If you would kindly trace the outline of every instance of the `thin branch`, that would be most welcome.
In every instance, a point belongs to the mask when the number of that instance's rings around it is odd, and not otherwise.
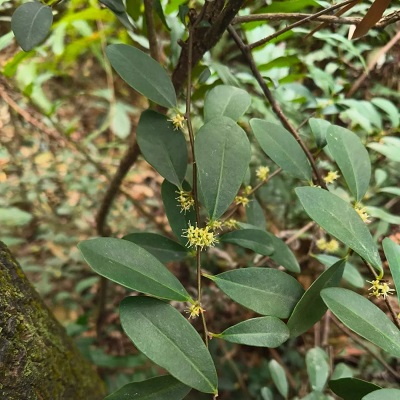
[[[353,2],[355,0],[348,0],[344,2],[333,6],[316,13],[308,16],[276,32],[260,40],[249,45],[249,48],[252,49],[263,45],[267,43],[273,39],[294,28],[303,25],[307,22],[310,21],[319,16],[329,13],[334,10],[342,7]]]
[[[228,30],[230,34],[246,59],[249,66],[260,87],[270,104],[272,109],[279,119],[284,127],[292,134],[302,148],[310,163],[317,179],[318,183],[321,187],[326,188],[326,185],[321,176],[316,166],[314,158],[309,150],[302,140],[296,129],[292,125],[284,114],[280,106],[275,99],[264,80],[256,65],[249,46],[245,44],[232,26],[228,26]]]
[[[147,36],[149,41],[150,53],[151,57],[158,62],[160,61],[160,53],[159,49],[158,40],[155,27],[153,13],[153,0],[144,0],[144,13],[146,22],[147,32]]]

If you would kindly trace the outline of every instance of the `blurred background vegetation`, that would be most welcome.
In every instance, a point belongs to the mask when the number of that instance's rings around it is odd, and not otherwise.
[[[0,237],[12,250],[38,291],[90,360],[98,366],[110,392],[133,380],[159,375],[159,368],[137,352],[119,326],[117,306],[128,290],[114,284],[110,290],[105,311],[103,335],[97,339],[95,325],[99,279],[82,260],[76,247],[78,241],[97,235],[95,218],[105,192],[122,156],[134,139],[134,131],[141,111],[148,107],[147,100],[133,91],[114,74],[104,54],[105,44],[125,42],[146,50],[149,46],[141,1],[126,0],[127,10],[134,28],[127,31],[111,12],[96,1],[71,0],[59,3],[50,37],[35,50],[25,53],[17,45],[10,28],[11,13],[22,2],[0,0]],[[357,41],[346,40],[348,25],[337,25],[324,29],[305,41],[306,28],[295,28],[254,52],[257,66],[286,113],[297,126],[302,125],[301,133],[313,149],[313,138],[306,118],[311,116],[349,127],[359,135],[368,147],[374,170],[373,180],[365,204],[372,219],[370,226],[378,242],[385,234],[400,243],[400,168],[399,108],[400,88],[400,39],[389,48],[387,44],[400,28],[398,22]],[[268,387],[275,399],[281,398],[272,380],[268,363],[272,358],[284,364],[291,388],[301,381],[300,397],[309,391],[304,357],[307,350],[324,340],[318,326],[314,331],[286,344],[277,350],[253,348],[215,341],[210,342],[220,376],[221,399],[269,398]],[[113,235],[118,237],[136,231],[170,232],[160,199],[160,178],[143,159],[139,160],[123,182],[123,192],[114,203],[107,222]],[[201,127],[204,95],[214,86],[223,83],[245,88],[253,97],[250,113],[240,123],[248,131],[249,116],[275,119],[233,41],[226,35],[194,70],[194,124]],[[252,222],[266,219],[269,230],[286,240],[308,222],[291,189],[291,177],[279,175],[263,188],[247,210],[240,210],[235,219]],[[400,375],[400,369],[394,360],[374,356],[339,330],[331,333],[330,344],[335,343],[335,362],[351,366],[353,375],[387,386],[395,385]],[[161,1],[155,18],[163,65],[171,71],[179,58],[178,40],[186,36],[177,14],[183,0]],[[308,256],[309,252],[320,253],[314,242],[323,234],[313,231],[292,240],[291,245],[302,267],[301,282],[306,288],[331,260],[322,254],[319,260]],[[219,331],[254,314],[229,301],[211,286],[205,289],[205,301],[212,295],[214,308],[206,315],[209,320],[217,313],[212,330]],[[331,4],[325,1],[298,0],[287,2],[251,1],[241,13],[313,12]],[[204,262],[204,267],[214,273],[233,265],[255,265],[259,260],[246,250],[236,253],[217,247]],[[287,21],[242,23],[245,38],[252,42],[274,33]],[[196,286],[189,261],[170,265],[188,288]],[[364,290],[363,266],[354,258],[355,267],[346,284]],[[255,146],[251,168],[270,163]],[[326,172],[335,169],[329,157],[324,155],[318,165]],[[350,15],[364,15],[369,1],[354,7]],[[335,193],[346,197],[340,179]],[[341,256],[342,248],[330,256]],[[357,81],[368,70],[369,75]]]

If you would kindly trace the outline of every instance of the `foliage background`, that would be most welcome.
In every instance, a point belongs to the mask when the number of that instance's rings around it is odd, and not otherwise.
[[[145,99],[131,90],[113,72],[104,55],[105,44],[125,42],[147,50],[148,42],[139,2],[127,1],[128,9],[136,27],[129,35],[111,12],[93,1],[72,0],[66,4],[62,3],[50,36],[37,50],[22,54],[10,32],[9,21],[17,2],[0,1],[0,65],[2,72],[0,79],[0,238],[10,246],[41,295],[45,298],[57,317],[77,340],[83,352],[98,366],[112,391],[131,381],[160,374],[159,368],[139,354],[121,331],[116,309],[127,290],[113,285],[107,300],[102,337],[97,341],[95,325],[99,279],[83,262],[76,248],[76,242],[96,235],[96,215],[110,180],[126,150],[132,142],[139,115],[148,105]],[[388,234],[399,243],[399,193],[382,190],[399,186],[399,89],[400,41],[386,51],[381,50],[396,33],[398,26],[393,25],[357,41],[347,41],[347,26],[338,26],[320,31],[312,39],[304,40],[305,29],[297,28],[254,52],[256,63],[286,113],[298,127],[310,114],[353,129],[369,148],[374,173],[373,180],[366,204],[373,219],[370,227],[378,239]],[[272,349],[254,349],[211,340],[211,350],[216,357],[217,368],[224,375],[220,377],[221,398],[260,398],[261,387],[273,387],[268,363],[272,358],[286,365],[289,382],[301,382],[299,396],[308,392],[308,381],[304,359],[305,351],[324,340],[317,329],[299,339],[290,341],[277,351]],[[123,182],[123,192],[115,202],[106,222],[114,237],[137,231],[169,232],[160,197],[161,179],[141,157]],[[253,95],[251,110],[240,123],[249,132],[249,117],[275,119],[232,40],[226,35],[194,71],[194,126],[201,127],[204,95],[214,86],[223,83],[244,88]],[[290,188],[293,184],[290,177],[280,174],[260,191],[258,197],[260,208],[254,202],[247,211],[240,209],[236,218],[244,220],[252,213],[265,216],[270,231],[285,239],[292,237],[308,220]],[[388,386],[395,385],[396,379],[381,362],[338,330],[331,333],[331,343],[335,344],[335,363],[346,361],[358,376]],[[168,31],[161,18],[156,18],[157,30],[162,46],[161,57],[163,64],[172,69],[180,55],[177,40],[185,35],[177,17],[178,7],[183,1],[163,2]],[[207,316],[215,325],[212,330],[218,331],[252,316],[251,312],[232,303],[210,286],[205,289],[205,302],[212,301],[214,306]],[[314,242],[322,233],[309,230],[299,238],[294,237],[291,246],[302,266],[301,282],[306,288],[324,268],[321,263],[308,256],[309,251],[318,252]],[[204,267],[213,273],[221,272],[229,266],[256,264],[254,254],[244,251],[233,253],[229,247],[212,250]],[[293,1],[290,9],[283,10],[280,1],[267,5],[259,0],[247,6],[258,12],[311,12],[327,2]],[[245,35],[250,42],[271,34],[286,22],[258,22],[243,24]],[[170,266],[187,286],[196,286],[190,266],[181,263]],[[370,74],[351,97],[346,97],[356,80],[368,66],[372,66]],[[258,148],[254,147],[251,168],[267,163]],[[326,171],[335,168],[325,155],[318,165]],[[309,127],[306,123],[301,132],[305,140],[313,142]],[[354,16],[365,12],[367,5],[363,3],[353,9]],[[399,374],[399,369],[394,360],[382,360],[387,363]],[[204,82],[201,76],[207,66],[212,74]],[[339,180],[338,193],[344,193]]]

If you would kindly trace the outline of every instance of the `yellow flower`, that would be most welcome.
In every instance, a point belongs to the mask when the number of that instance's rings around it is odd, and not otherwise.
[[[370,222],[368,213],[366,212],[366,208],[361,206],[362,205],[356,205],[354,208],[355,210],[361,218],[362,219],[364,223],[368,224]]]
[[[326,244],[325,248],[327,252],[334,253],[339,249],[339,244],[337,240],[333,239],[326,243]]]
[[[325,238],[321,238],[316,241],[316,246],[321,250],[326,250],[326,248],[327,242]]]
[[[192,192],[188,191],[180,190],[176,192],[179,196],[175,199],[178,200],[178,201],[181,208],[181,213],[182,211],[185,213],[193,207],[195,203],[193,197]]]
[[[250,200],[246,197],[242,196],[236,196],[234,200],[237,205],[243,205],[245,207],[248,205],[249,201]]]
[[[217,220],[211,220],[209,221],[208,221],[207,225],[210,229],[214,231],[219,229],[220,230],[221,230],[223,225],[221,221]]]
[[[261,166],[257,168],[256,173],[257,178],[262,181],[267,180],[270,170],[267,166]]]
[[[224,222],[224,226],[230,229],[236,229],[238,227],[238,223],[234,218],[233,220],[232,218]]]
[[[334,182],[334,181],[340,177],[340,176],[337,171],[331,171],[322,179],[326,182],[324,183],[330,184]]]
[[[249,185],[245,187],[243,191],[243,195],[246,196],[250,195],[250,194],[252,190],[252,186],[250,185]]]
[[[193,318],[193,319],[198,317],[201,313],[205,312],[205,310],[203,309],[198,301],[197,301],[189,307],[186,311],[186,312],[190,314],[189,317],[189,319]]]
[[[381,283],[381,280],[378,278],[372,281],[366,281],[372,285],[368,290],[371,291],[370,296],[374,296],[378,298],[381,296],[385,299],[389,295],[393,294],[396,291],[390,287],[386,282]]]
[[[168,121],[172,122],[174,126],[174,130],[182,129],[184,128],[184,124],[185,118],[184,116],[178,113],[179,114],[176,114],[170,119]]]
[[[214,234],[209,226],[203,228],[195,227],[189,223],[189,227],[183,231],[182,237],[186,237],[188,240],[186,246],[189,247],[199,247],[202,249],[205,247],[211,247],[215,245],[218,241]]]

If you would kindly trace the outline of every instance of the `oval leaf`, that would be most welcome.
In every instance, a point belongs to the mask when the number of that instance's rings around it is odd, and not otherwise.
[[[367,191],[371,176],[371,165],[368,153],[358,136],[349,130],[332,124],[327,131],[326,137],[329,149],[335,161],[339,167],[344,177],[351,192],[354,196],[357,202],[361,201]]]
[[[205,99],[204,108],[204,120],[207,122],[216,117],[220,117],[225,116],[230,118],[235,121],[238,121],[241,116],[247,111],[251,103],[251,96],[244,90],[233,86],[225,85],[221,85],[215,87],[209,91]]]
[[[328,357],[325,351],[318,347],[316,347],[309,350],[306,355],[306,365],[311,387],[315,391],[323,391],[329,375],[330,367],[328,361]]]
[[[84,258],[94,271],[103,276],[115,282],[134,290],[161,298],[170,300],[183,301],[190,301],[191,297],[179,281],[159,260],[142,248],[131,242],[125,240],[113,238],[98,238],[80,242],[78,246]]]
[[[372,392],[380,389],[380,387],[376,385],[366,381],[360,379],[352,378],[343,378],[335,380],[330,380],[329,385],[330,389],[337,395],[343,398],[343,400],[362,400],[365,395]]]
[[[173,376],[186,385],[206,393],[217,393],[217,377],[213,361],[209,352],[201,338],[193,327],[178,311],[168,304],[160,300],[148,297],[128,297],[123,300],[120,307],[121,323],[124,330],[138,349],[158,365],[164,368]]]
[[[215,118],[201,127],[197,134],[195,142],[195,155],[197,164],[199,181],[204,198],[204,205],[211,219],[218,219],[226,210],[235,198],[240,187],[249,164],[251,155],[249,142],[246,133],[231,119],[227,117]]]
[[[325,190],[314,187],[303,187],[294,189],[302,205],[309,216],[331,235],[335,237],[352,249],[380,272],[382,269],[381,262],[377,248],[367,227],[354,209],[346,202],[337,196]]]
[[[162,66],[148,55],[135,47],[123,44],[111,44],[106,49],[106,54],[112,66],[123,80],[134,89],[152,101],[167,108],[172,108],[176,106],[176,94],[171,80]]]
[[[289,174],[298,178],[310,181],[311,179],[311,167],[302,149],[293,136],[284,128],[282,126],[259,119],[251,119],[250,124],[255,136],[263,151],[280,167]]]
[[[120,389],[106,397],[105,400],[125,400],[129,399],[148,400],[182,400],[190,392],[191,388],[185,385],[171,376],[167,375],[153,378],[144,381],[131,383],[127,384]]]
[[[147,110],[142,113],[137,128],[137,142],[144,157],[148,163],[154,167],[159,174],[176,186],[180,187],[186,173],[188,160],[186,143],[183,134],[180,130],[174,130],[173,124],[163,115],[151,110]]]
[[[254,318],[242,322],[227,329],[223,333],[214,336],[230,342],[253,346],[275,348],[285,342],[289,337],[289,331],[285,324],[278,318],[268,316],[266,317]]]
[[[363,288],[365,284],[365,279],[359,272],[355,266],[348,262],[346,262],[342,278],[349,284],[357,288]],[[325,254],[319,254],[314,256],[319,262],[328,267],[330,267],[339,261],[341,258]]]
[[[179,242],[183,245],[187,244],[187,239],[184,237],[182,237],[183,230],[188,228],[189,222],[195,226],[196,218],[195,212],[193,208],[186,212],[182,212],[180,205],[177,199],[179,191],[177,187],[166,180],[165,179],[161,186],[161,194],[166,214],[170,225],[172,230],[176,236]],[[184,190],[190,191],[191,189],[189,185],[184,181],[183,186]]]
[[[383,244],[383,248],[392,276],[395,285],[399,303],[400,305],[400,246],[394,242],[389,238],[385,238],[382,243]]]
[[[268,365],[271,376],[272,379],[280,394],[286,399],[288,395],[288,383],[284,368],[275,360],[271,360]]]
[[[174,241],[168,238],[154,233],[142,232],[128,234],[122,238],[125,240],[127,240],[136,244],[143,248],[158,259],[163,263],[182,260],[184,258],[188,255],[186,248]]]
[[[18,7],[14,13],[11,20],[11,28],[15,36],[18,43],[24,51],[29,51],[42,42],[47,36],[52,25],[53,19],[52,8],[39,2],[28,2]]]
[[[321,297],[328,307],[343,324],[358,334],[394,356],[400,357],[400,331],[386,315],[386,314],[368,300],[348,289],[336,288],[328,288],[321,291]]]
[[[328,121],[322,119],[316,118],[310,118],[309,120],[309,124],[315,140],[317,147],[321,149],[326,146],[327,142],[326,138],[326,134],[328,129],[331,125]]]
[[[244,229],[242,230],[236,230],[225,234],[221,236],[220,241],[223,242],[232,243],[251,250],[259,254],[267,256],[271,255],[275,249],[272,246],[270,238],[268,234],[264,231],[260,229]]]
[[[321,298],[320,294],[321,290],[327,287],[338,286],[340,282],[343,273],[345,261],[341,260],[325,271],[318,277],[304,294],[297,304],[287,323],[291,337],[295,337],[305,332],[317,322],[321,319],[327,309],[327,307]]]
[[[400,398],[400,390],[396,389],[380,389],[368,394],[361,399],[364,400],[399,400]]]
[[[220,289],[236,302],[262,315],[269,315],[281,318],[287,318],[304,292],[304,290],[296,279],[281,271],[267,268],[258,268],[254,267],[228,271],[215,276],[204,275],[216,283]]]

